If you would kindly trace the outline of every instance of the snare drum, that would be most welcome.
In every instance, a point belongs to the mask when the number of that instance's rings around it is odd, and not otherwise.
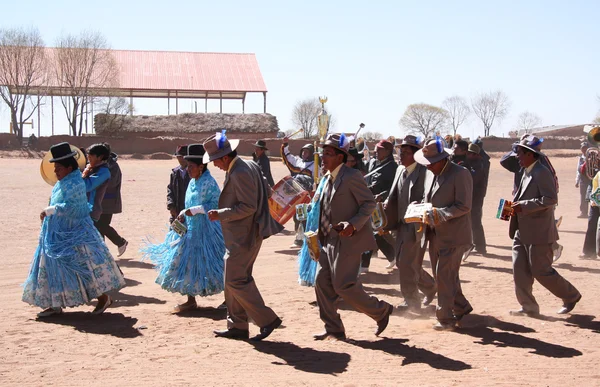
[[[309,192],[303,189],[303,187],[295,180],[290,176],[286,176],[273,187],[273,192],[269,200],[269,207],[271,216],[279,223],[283,225],[290,219],[292,218],[296,211],[296,207],[298,204],[309,203],[310,199]]]

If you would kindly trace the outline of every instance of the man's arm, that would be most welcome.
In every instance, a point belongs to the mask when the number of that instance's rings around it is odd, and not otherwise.
[[[462,167],[455,178],[454,186],[455,200],[449,207],[438,208],[438,212],[440,213],[440,217],[444,221],[464,215],[471,211],[472,203],[473,181],[470,172]]]
[[[510,151],[503,155],[500,161],[500,163],[504,168],[513,173],[516,173],[520,170],[520,166],[517,158],[512,151]]]
[[[176,177],[176,173],[172,170],[170,177],[170,181],[167,187],[167,209],[169,210],[173,208],[174,209],[175,209],[175,205],[176,199],[174,191],[174,182]]]

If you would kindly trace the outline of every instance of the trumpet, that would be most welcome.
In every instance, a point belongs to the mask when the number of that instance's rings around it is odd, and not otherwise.
[[[291,138],[299,133],[304,132],[304,130],[305,129],[301,128],[300,129],[293,133],[285,137]]]

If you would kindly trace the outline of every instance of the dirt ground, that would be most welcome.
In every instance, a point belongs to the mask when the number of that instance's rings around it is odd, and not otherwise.
[[[556,315],[562,302],[536,283],[533,287],[544,317],[537,319],[509,316],[509,310],[518,308],[513,287],[508,223],[494,218],[499,198],[510,198],[513,177],[499,166],[497,157],[492,160],[492,173],[484,214],[489,257],[471,256],[460,270],[464,291],[475,311],[463,319],[463,328],[451,333],[433,331],[434,315],[406,317],[395,312],[382,338],[374,337],[375,322],[343,306],[341,312],[350,340],[346,342],[314,342],[311,335],[323,331],[317,308],[308,303],[315,300],[313,289],[297,285],[296,251],[288,249],[294,237],[289,232],[265,240],[253,274],[265,300],[284,320],[283,329],[276,330],[266,342],[256,344],[215,338],[212,330],[226,328],[225,315],[214,308],[224,300],[222,294],[198,300],[201,309],[178,317],[168,312],[185,297],[163,291],[154,282],[156,274],[151,264],[142,261],[138,249],[146,237],[163,238],[168,216],[165,206],[165,191],[170,169],[176,161],[122,160],[124,213],[114,217],[113,225],[130,241],[126,254],[117,261],[127,277],[127,287],[115,294],[116,302],[102,316],[91,316],[92,305],[74,308],[57,317],[36,320],[38,309],[21,302],[22,289],[37,242],[40,225],[38,215],[47,204],[51,188],[39,177],[39,159],[0,159],[0,219],[0,304],[4,312],[0,322],[0,384],[6,385],[261,385],[412,385],[427,386],[480,385],[583,386],[600,385],[599,355],[600,322],[596,317],[600,302],[595,296],[600,260],[579,259],[587,221],[579,218],[579,191],[574,185],[575,157],[553,159],[561,183],[559,214],[565,216],[559,232],[565,253],[554,267],[580,290],[584,297],[570,316]],[[385,258],[374,258],[370,273],[361,277],[367,291],[397,305],[402,301],[397,270],[387,273]],[[272,163],[276,182],[285,175],[284,165]],[[225,175],[212,166],[212,173],[221,185]],[[290,231],[294,225],[290,221],[285,228]],[[252,325],[251,335],[259,329]]]

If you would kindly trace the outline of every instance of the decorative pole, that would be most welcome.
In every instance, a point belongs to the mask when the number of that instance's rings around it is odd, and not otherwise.
[[[327,113],[324,106],[328,99],[325,95],[324,97],[319,97],[319,102],[322,104],[321,111],[318,115],[317,119],[318,131],[318,137],[315,141],[314,146],[315,150],[314,157],[314,175],[315,190],[319,183],[320,177],[320,163],[318,151],[319,147],[319,140],[321,144],[324,142],[327,136],[330,121],[330,117]]]

